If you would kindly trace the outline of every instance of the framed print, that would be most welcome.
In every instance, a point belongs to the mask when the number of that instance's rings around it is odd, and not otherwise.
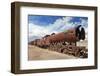
[[[14,2],[12,3],[11,4],[11,72],[16,74],[27,73],[34,73],[47,72],[66,71],[78,70],[95,69],[97,68],[97,7],[89,6],[69,5],[54,4],[36,3],[18,2]]]

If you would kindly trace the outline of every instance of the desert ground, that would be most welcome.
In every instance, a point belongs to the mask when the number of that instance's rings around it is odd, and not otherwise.
[[[40,48],[33,45],[29,45],[28,48],[28,60],[49,60],[62,59],[76,59],[76,57],[69,55],[64,54],[53,51],[51,51],[47,49]]]

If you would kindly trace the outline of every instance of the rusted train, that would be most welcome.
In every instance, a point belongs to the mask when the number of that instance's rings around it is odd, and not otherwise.
[[[43,48],[48,48],[48,49],[56,51],[61,53],[70,54],[75,56],[82,57],[86,58],[87,56],[87,49],[85,49],[85,47],[80,46],[82,47],[77,46],[77,43],[75,43],[81,40],[84,40],[85,38],[85,32],[84,28],[80,25],[74,29],[66,30],[68,31],[62,32],[57,34],[53,33],[51,35],[47,35],[41,38],[42,39],[37,39],[31,42],[30,44]]]

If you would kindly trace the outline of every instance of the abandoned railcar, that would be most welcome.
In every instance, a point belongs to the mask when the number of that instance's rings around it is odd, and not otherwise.
[[[45,48],[55,51],[62,53],[73,55],[77,57],[87,58],[88,57],[87,54],[87,49],[83,46],[84,47],[77,46],[77,42],[79,42],[81,40],[85,40],[85,32],[84,28],[80,25],[74,29],[66,30],[68,31],[62,32],[57,34],[53,33],[51,35],[47,35],[40,39],[37,39],[31,42],[32,45],[35,45],[42,48]]]

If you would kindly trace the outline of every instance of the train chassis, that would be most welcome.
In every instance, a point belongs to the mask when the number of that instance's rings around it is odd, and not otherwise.
[[[83,58],[87,58],[88,56],[88,52],[87,54],[88,50],[83,46],[76,46],[76,42],[70,43],[64,42],[61,42],[57,43],[51,43],[48,47],[48,45],[43,46],[39,46],[39,47],[51,50],[51,51],[55,51],[61,53],[75,56],[76,57]]]

